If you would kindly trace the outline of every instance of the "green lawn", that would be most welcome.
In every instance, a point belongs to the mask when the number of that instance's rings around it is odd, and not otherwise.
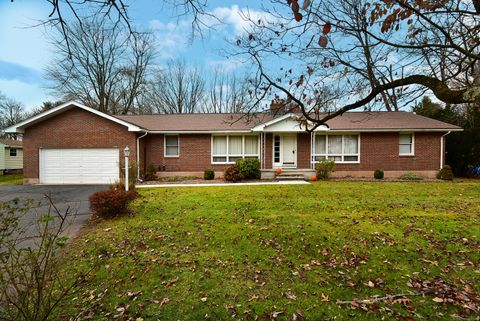
[[[395,183],[321,182],[312,185],[174,188],[140,190],[141,196],[134,204],[135,216],[98,224],[73,244],[65,266],[85,271],[96,265],[95,272],[81,290],[62,308],[63,318],[78,315],[95,320],[226,320],[304,320],[358,320],[450,320],[454,318],[474,319],[478,305],[480,270],[480,182],[458,183]],[[374,302],[373,298],[399,294],[416,294]],[[340,304],[336,301],[352,301],[353,304]]]
[[[19,185],[23,184],[23,175],[1,175],[0,178],[0,185]]]

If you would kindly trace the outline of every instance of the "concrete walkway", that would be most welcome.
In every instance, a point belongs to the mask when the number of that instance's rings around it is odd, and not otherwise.
[[[228,186],[244,186],[267,185],[303,185],[310,184],[309,182],[302,180],[291,180],[293,181],[288,181],[266,182],[257,182],[235,183],[214,183],[208,184],[210,183],[188,184],[158,184],[152,185],[136,185],[137,188],[143,188],[174,187],[193,187]]]

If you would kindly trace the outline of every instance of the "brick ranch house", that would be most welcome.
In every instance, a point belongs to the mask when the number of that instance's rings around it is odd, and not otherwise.
[[[120,179],[123,160],[123,149],[128,145],[131,151],[130,158],[139,164],[139,171],[143,171],[148,164],[154,164],[160,176],[191,175],[202,175],[205,169],[213,168],[220,177],[225,167],[241,158],[258,158],[261,162],[262,178],[273,178],[275,168],[282,168],[284,172],[300,173],[307,177],[313,174],[314,163],[325,158],[336,161],[336,176],[372,177],[374,169],[384,169],[386,177],[396,177],[406,172],[414,172],[425,177],[433,177],[444,164],[444,136],[453,131],[463,130],[456,126],[407,112],[350,112],[328,121],[327,126],[322,126],[309,134],[297,120],[297,115],[290,113],[279,115],[264,113],[254,115],[216,114],[121,115],[115,116],[103,113],[75,102],[69,102],[35,116],[7,129],[7,133],[23,133],[25,184],[99,184],[112,183]]]

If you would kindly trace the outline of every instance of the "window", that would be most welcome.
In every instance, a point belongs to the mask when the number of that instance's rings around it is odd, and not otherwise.
[[[164,156],[167,157],[178,157],[179,155],[179,136],[177,135],[166,135],[165,138],[165,149]]]
[[[413,134],[400,134],[399,137],[399,155],[414,155],[414,138]]]
[[[280,136],[275,136],[274,139],[274,163],[280,163]]]
[[[327,159],[333,160],[337,163],[359,163],[359,135],[315,135],[313,149],[312,162],[316,162]]]
[[[17,149],[10,149],[10,156],[12,157],[16,157],[17,155]]]
[[[258,136],[248,136],[233,135],[229,136],[212,136],[212,163],[233,163],[239,159],[246,158],[259,158],[259,149]]]

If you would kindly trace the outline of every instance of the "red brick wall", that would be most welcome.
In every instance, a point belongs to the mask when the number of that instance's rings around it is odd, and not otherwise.
[[[129,145],[131,152],[131,159],[136,159],[135,147],[136,141],[136,133],[128,131],[126,127],[78,108],[73,108],[58,115],[26,128],[24,135],[24,174],[26,179],[37,179],[39,176],[39,148],[111,148],[116,147],[122,150],[125,146]]]
[[[377,169],[406,171],[411,170],[438,170],[440,166],[440,138],[443,133],[428,133],[416,132],[414,142],[414,156],[399,156],[399,133],[362,133],[360,138],[361,144],[361,155],[360,164],[338,164],[336,168],[338,171],[343,170],[373,170]]]
[[[153,134],[145,137],[144,140],[146,152],[146,165],[152,164],[159,166],[164,167],[166,172],[174,172],[203,171],[208,168],[212,168],[217,171],[222,171],[229,165],[211,165],[211,134],[179,134],[179,144],[180,148],[179,153],[179,157],[164,157],[164,135],[160,134]]]
[[[297,136],[297,168],[305,169],[307,168],[311,168],[310,154],[311,146],[310,141],[311,137],[310,133],[298,133]]]

